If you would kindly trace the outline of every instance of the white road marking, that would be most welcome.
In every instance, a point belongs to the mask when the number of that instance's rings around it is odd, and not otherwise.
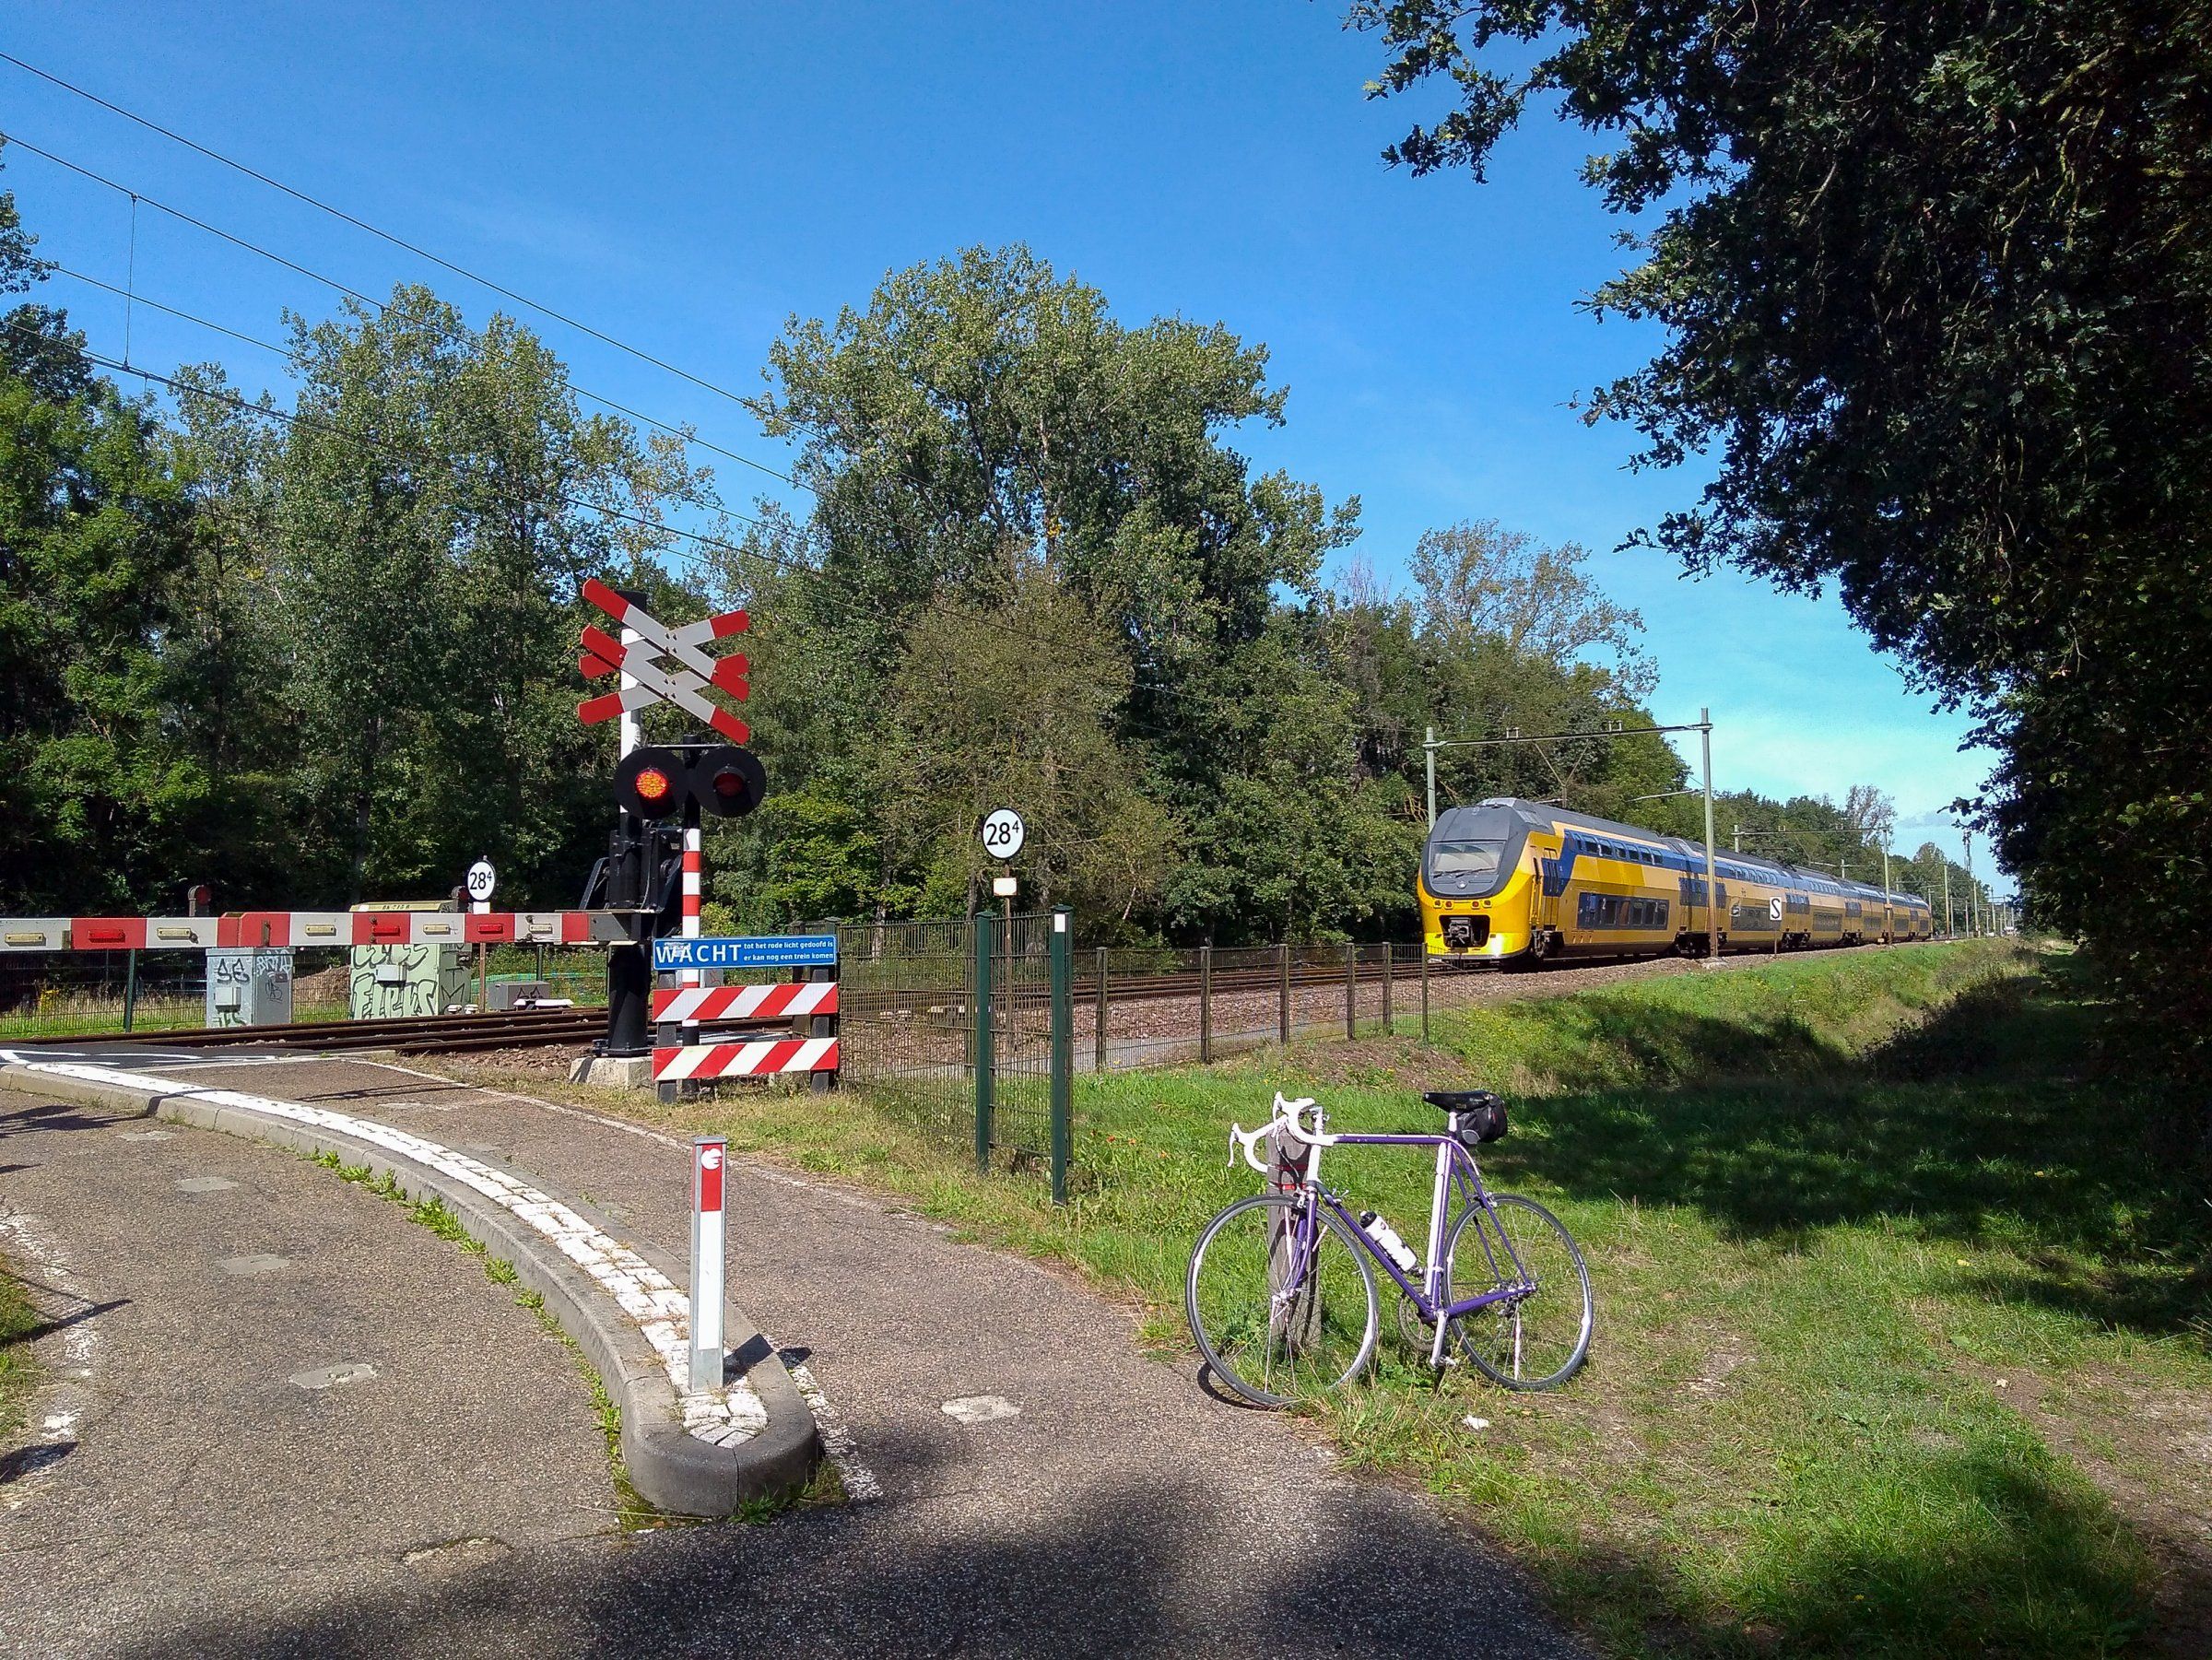
[[[863,1501],[882,1497],[882,1484],[859,1458],[856,1445],[841,1416],[804,1361],[794,1360],[790,1351],[777,1351],[814,1418],[825,1449],[849,1499]],[[682,1155],[688,1165],[693,1152],[688,1143],[648,1127],[589,1111],[509,1090],[471,1084],[393,1062],[355,1058],[353,1064],[376,1067],[430,1081],[461,1087],[484,1097],[533,1107],[560,1116],[575,1117],[658,1144]],[[766,1169],[749,1160],[743,1165],[747,1174],[768,1182],[806,1189],[856,1207],[880,1211],[884,1208],[816,1183]]]
[[[191,1194],[206,1194],[235,1189],[240,1185],[236,1181],[218,1176],[203,1176],[179,1179],[175,1184],[181,1191]]]
[[[48,1410],[42,1414],[40,1439],[19,1455],[16,1477],[0,1495],[0,1509],[19,1510],[40,1488],[29,1477],[61,1460],[75,1443],[78,1428],[90,1409],[89,1384],[97,1366],[101,1341],[98,1316],[87,1313],[64,1328],[60,1339],[65,1375],[52,1389]],[[0,1243],[28,1274],[26,1283],[88,1310],[94,1304],[71,1270],[67,1254],[50,1232],[44,1219],[18,1212],[0,1212]]]
[[[827,1456],[837,1472],[848,1499],[858,1502],[883,1497],[881,1482],[860,1462],[850,1430],[805,1361],[793,1351],[779,1351],[779,1356],[816,1420]]]
[[[1001,1395],[986,1395],[952,1399],[942,1404],[941,1412],[963,1424],[973,1425],[1018,1417],[1022,1409]]]
[[[290,1375],[289,1381],[300,1389],[312,1391],[359,1382],[372,1380],[380,1375],[372,1365],[363,1362],[347,1362],[303,1372]]]
[[[290,1266],[290,1259],[281,1255],[267,1254],[254,1254],[223,1260],[218,1265],[225,1274],[242,1277],[255,1276],[283,1271]]]
[[[174,1138],[174,1132],[164,1130],[124,1131],[119,1134],[118,1139],[128,1142],[150,1142]]]
[[[433,1170],[474,1190],[538,1233],[613,1297],[662,1361],[675,1391],[687,1430],[697,1437],[727,1446],[748,1438],[766,1426],[767,1413],[751,1385],[740,1378],[719,1389],[694,1392],[688,1388],[689,1306],[688,1295],[639,1255],[552,1196],[467,1156],[408,1132],[331,1110],[224,1089],[194,1088],[160,1076],[93,1064],[58,1064],[26,1059],[18,1052],[0,1050],[0,1062],[15,1062],[29,1072],[159,1091],[344,1134]]]

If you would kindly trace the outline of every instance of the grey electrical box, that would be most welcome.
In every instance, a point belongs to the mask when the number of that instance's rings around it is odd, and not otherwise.
[[[285,1024],[291,1021],[293,1007],[293,951],[288,948],[211,949],[206,953],[206,977],[205,1024],[210,1028]]]

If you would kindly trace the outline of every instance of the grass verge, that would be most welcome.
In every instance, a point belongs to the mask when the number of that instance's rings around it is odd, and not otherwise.
[[[40,1372],[31,1348],[31,1336],[41,1324],[40,1317],[5,1261],[0,1259],[0,1437],[11,1433],[23,1424],[25,1405],[36,1386]]]
[[[1822,955],[1721,974],[1673,976],[1442,1015],[1433,1048],[1388,1038],[1298,1047],[1221,1066],[1082,1080],[1077,1194],[1056,1212],[1037,1182],[978,1179],[959,1149],[886,1118],[865,1100],[749,1092],[679,1110],[684,1127],[722,1129],[735,1145],[895,1190],[969,1235],[1070,1265],[1147,1309],[1147,1341],[1183,1355],[1180,1277],[1198,1224],[1253,1182],[1224,1163],[1226,1124],[1264,1119],[1273,1089],[1321,1095],[1337,1129],[1419,1126],[1418,1088],[1489,1081],[1514,1096],[1514,1133],[1484,1161],[1494,1185],[1535,1195],[1562,1217],[1589,1254],[1599,1296],[1599,1336],[1590,1368],[1560,1395],[1515,1397],[1455,1376],[1438,1388],[1398,1367],[1326,1409],[1349,1459],[1464,1508],[1548,1585],[1558,1610],[1613,1654],[2099,1654],[2136,1646],[2212,1653],[2212,1297],[2202,1174],[2183,1131],[2194,1111],[2169,1092],[2089,1069],[2105,1020],[2056,960],[1980,945]],[[1333,1154],[1327,1177],[1417,1235],[1427,1204],[1425,1174],[1401,1153]]]

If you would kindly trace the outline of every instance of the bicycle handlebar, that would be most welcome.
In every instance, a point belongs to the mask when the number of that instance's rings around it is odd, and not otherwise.
[[[1230,1133],[1231,1166],[1240,1149],[1247,1164],[1263,1175],[1270,1174],[1269,1166],[1256,1156],[1259,1142],[1277,1130],[1309,1148],[1334,1146],[1338,1138],[1315,1130],[1310,1133],[1301,1123],[1301,1114],[1316,1106],[1312,1097],[1287,1101],[1279,1092],[1276,1095],[1271,1121],[1248,1132],[1233,1122]]]

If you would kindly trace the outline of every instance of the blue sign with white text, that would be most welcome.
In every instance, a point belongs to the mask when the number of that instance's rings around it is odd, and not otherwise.
[[[653,944],[653,967],[657,972],[692,969],[778,969],[809,967],[834,967],[838,960],[836,936],[829,934],[782,936],[658,938]]]

